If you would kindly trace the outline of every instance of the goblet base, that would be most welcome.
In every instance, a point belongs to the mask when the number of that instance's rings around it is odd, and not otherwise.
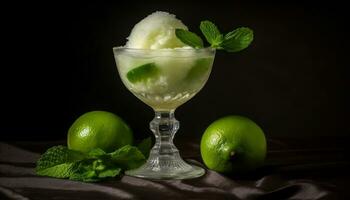
[[[129,170],[125,172],[127,175],[132,176],[143,178],[152,179],[185,179],[196,178],[201,176],[205,174],[205,170],[203,168],[193,165],[188,164],[184,161],[183,161],[178,152],[171,155],[155,155],[151,153],[149,158],[145,164],[137,169]]]

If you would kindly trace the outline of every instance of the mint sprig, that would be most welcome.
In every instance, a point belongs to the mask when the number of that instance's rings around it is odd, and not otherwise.
[[[122,147],[113,152],[109,153],[104,152],[102,149],[94,149],[87,153],[71,150],[62,145],[49,148],[40,158],[37,162],[36,171],[37,174],[43,176],[48,176],[58,178],[68,178],[72,180],[88,182],[95,182],[107,179],[121,175],[123,171],[136,168],[142,165],[146,160],[145,155],[136,147],[128,145]],[[142,151],[149,152],[150,145],[143,145]]]
[[[250,45],[253,40],[254,36],[253,31],[249,28],[245,27],[241,27],[234,30],[224,35],[220,31],[218,27],[211,21],[205,20],[200,23],[200,29],[202,33],[211,47],[220,50],[224,50],[230,52],[237,52],[242,50],[246,48]],[[180,29],[176,29],[175,33],[178,39],[179,39],[184,43],[192,47],[197,48],[202,48],[204,47],[202,39],[196,34],[192,32],[186,30]],[[198,45],[201,43],[203,45]]]
[[[90,182],[95,182],[111,178],[120,175],[122,170],[119,166],[115,165],[107,160],[103,159],[99,158],[101,159],[85,159],[76,163],[76,168],[75,166],[74,171],[75,172],[70,175],[69,179],[77,181]],[[48,175],[51,176],[53,175]]]

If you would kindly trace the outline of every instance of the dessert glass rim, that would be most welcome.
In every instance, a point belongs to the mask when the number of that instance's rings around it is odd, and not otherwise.
[[[211,47],[197,48],[185,48],[181,47],[175,48],[171,48],[153,49],[135,48],[123,46],[119,46],[117,47],[113,47],[113,50],[116,51],[120,50],[135,51],[147,51],[154,52],[159,51],[163,52],[174,51],[215,51],[215,49]]]

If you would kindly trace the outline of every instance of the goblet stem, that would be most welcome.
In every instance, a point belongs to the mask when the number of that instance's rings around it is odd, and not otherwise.
[[[145,178],[156,179],[182,179],[193,178],[201,176],[205,173],[204,169],[197,166],[187,164],[181,157],[178,150],[173,143],[173,139],[175,134],[179,128],[179,121],[176,120],[174,116],[174,110],[170,111],[155,111],[155,115],[154,119],[150,123],[150,128],[154,134],[156,139],[155,144],[150,153],[148,159],[144,165],[137,169],[126,171],[127,175]]]
[[[180,124],[179,121],[176,120],[174,115],[174,111],[155,111],[155,115],[154,119],[150,122],[150,128],[154,134],[155,136],[155,144],[150,153],[151,156],[156,155],[161,157],[164,156],[174,156],[174,154],[178,154],[178,150],[173,143],[173,139],[175,134],[179,128]]]

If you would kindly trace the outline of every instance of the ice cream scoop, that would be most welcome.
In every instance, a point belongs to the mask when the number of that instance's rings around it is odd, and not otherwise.
[[[140,22],[136,24],[132,30],[130,35],[127,39],[126,47],[130,48],[145,49],[155,49],[176,48],[187,47],[187,45],[183,43],[176,37],[175,33],[175,29],[179,28],[187,30],[189,29],[174,15],[166,12],[156,11],[140,21]]]

